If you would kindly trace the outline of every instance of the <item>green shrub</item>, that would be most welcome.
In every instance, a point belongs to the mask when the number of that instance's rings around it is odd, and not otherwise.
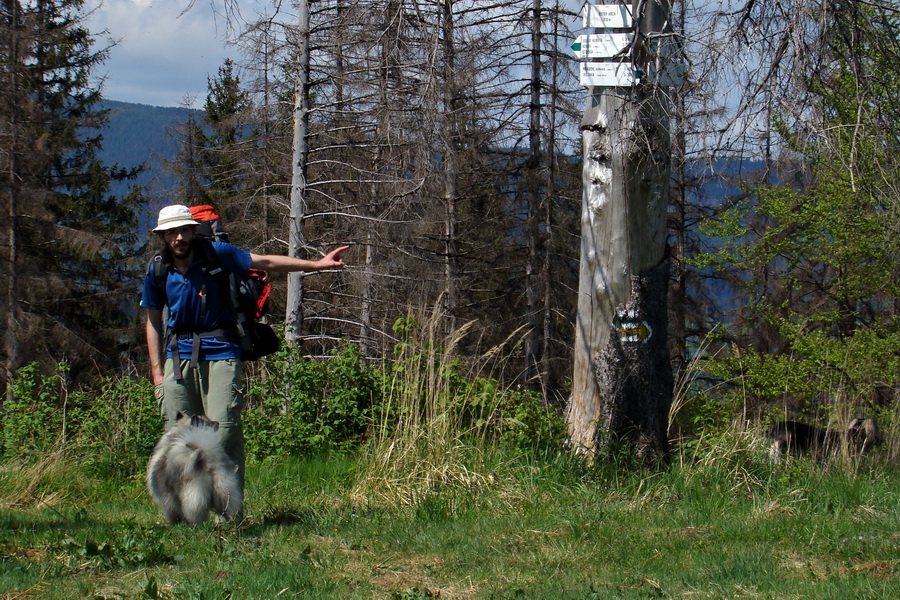
[[[454,392],[454,407],[460,414],[459,420],[464,430],[509,449],[525,452],[555,450],[559,448],[566,436],[565,424],[560,413],[547,406],[539,393],[518,388],[503,389],[495,379],[476,378],[471,382],[456,385]]]
[[[37,363],[32,363],[19,369],[12,384],[12,396],[3,402],[0,414],[0,440],[3,456],[16,457],[47,451],[62,437],[67,420],[69,405],[65,382],[66,364],[61,362],[51,376],[43,376]]]
[[[452,353],[453,349],[468,332],[471,322],[446,339],[441,338],[440,320],[405,317],[395,322],[394,331],[402,341],[395,348],[395,354],[385,373],[385,406],[390,408],[390,414],[381,414],[382,429],[394,433],[397,427],[425,432],[431,444],[479,441],[483,444],[497,444],[520,451],[558,449],[565,436],[565,427],[561,414],[544,404],[540,394],[518,388],[506,388],[494,378],[481,376]],[[491,361],[478,359],[476,363],[481,367]],[[415,431],[407,431],[411,438],[418,437]]]
[[[20,457],[47,453],[56,443],[67,449],[78,450],[84,464],[103,473],[112,471],[128,476],[141,470],[162,428],[161,418],[154,403],[152,386],[147,379],[122,376],[101,377],[90,385],[71,388],[68,384],[68,363],[60,362],[50,376],[42,374],[38,365],[33,363],[18,370],[13,384],[13,398],[4,402],[0,419],[3,457]]]
[[[557,448],[566,431],[559,414],[545,406],[538,394],[518,389],[505,389],[494,379],[469,375],[459,359],[449,359],[433,350],[413,354],[411,345],[401,348],[394,360],[384,366],[367,364],[355,346],[347,345],[334,357],[323,361],[302,359],[298,351],[288,348],[272,356],[259,371],[249,374],[244,421],[247,455],[254,458],[321,453],[359,447],[375,429],[383,434],[414,421],[433,433],[439,425],[454,440],[502,445],[522,452]],[[20,369],[13,384],[13,398],[5,403],[0,417],[0,448],[4,457],[18,457],[45,453],[57,442],[80,453],[85,464],[99,473],[131,476],[142,471],[163,426],[153,396],[153,385],[145,378],[106,376],[76,388],[68,385],[68,365],[61,362],[50,375],[43,375],[36,363]]]
[[[286,349],[275,354],[267,363],[264,372],[250,381],[244,413],[244,422],[248,456],[257,457],[295,455],[341,449],[358,444],[370,428],[373,410],[382,401],[378,370],[365,365],[358,349],[348,345],[328,361],[305,360],[296,350]]]
[[[163,429],[163,423],[154,398],[153,386],[148,379],[123,376],[104,376],[93,386],[80,389],[71,395],[76,399],[71,414],[73,429],[73,443],[87,451],[82,453],[85,461],[98,472],[111,475],[116,474],[127,476],[142,473],[152,449]]]

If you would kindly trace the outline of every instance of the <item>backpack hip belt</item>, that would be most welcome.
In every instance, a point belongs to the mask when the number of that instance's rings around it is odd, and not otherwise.
[[[191,347],[190,368],[197,368],[199,361],[199,352],[201,339],[206,338],[220,338],[230,340],[241,340],[241,335],[236,327],[226,327],[207,331],[197,332],[169,332],[167,336],[167,344],[172,354],[174,377],[176,381],[182,381],[183,377],[180,366],[181,360],[178,341],[186,339],[192,339]]]

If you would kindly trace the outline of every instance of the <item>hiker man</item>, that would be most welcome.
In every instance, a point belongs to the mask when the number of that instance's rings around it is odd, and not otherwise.
[[[244,442],[241,420],[242,397],[241,340],[236,334],[235,316],[217,268],[211,268],[209,263],[215,261],[223,271],[244,277],[251,268],[276,272],[317,271],[344,267],[341,254],[349,247],[342,245],[315,262],[281,255],[257,255],[223,242],[209,242],[194,236],[198,224],[187,206],[173,205],[161,208],[155,229],[162,246],[159,257],[165,270],[161,285],[153,263],[149,267],[144,283],[141,305],[146,309],[146,335],[152,380],[158,405],[168,427],[175,424],[178,412],[188,415],[202,415],[218,423],[226,452],[238,467],[238,478],[243,489],[244,459]],[[163,307],[168,307],[167,322],[163,323]],[[213,249],[215,256],[208,256],[209,248]]]

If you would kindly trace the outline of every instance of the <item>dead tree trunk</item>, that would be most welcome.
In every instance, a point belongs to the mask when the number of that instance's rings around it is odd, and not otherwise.
[[[308,154],[309,92],[310,57],[309,52],[310,16],[307,0],[299,0],[297,4],[298,10],[298,24],[296,34],[297,60],[294,111],[293,153],[290,199],[289,247],[288,254],[293,257],[302,257],[305,243],[304,232],[304,224],[306,204],[305,197],[307,184],[306,169]],[[303,320],[302,304],[303,300],[303,280],[301,272],[288,273],[287,284],[287,299],[285,333],[286,340],[290,343],[297,343],[301,335]]]
[[[445,334],[450,335],[456,328],[457,307],[459,303],[458,287],[459,256],[457,234],[458,218],[457,214],[459,165],[457,146],[460,129],[458,122],[462,100],[458,89],[456,67],[456,53],[454,0],[442,0],[441,9],[442,49],[444,65],[443,78],[443,104],[445,128],[443,144],[443,166],[445,215],[444,268],[444,286]]]
[[[527,251],[526,278],[526,300],[528,329],[525,340],[526,368],[526,378],[528,385],[535,389],[542,389],[544,382],[539,379],[540,345],[539,276],[540,271],[539,258],[539,236],[541,235],[539,226],[543,164],[541,146],[541,59],[542,33],[541,29],[542,9],[541,0],[533,0],[531,22],[531,68],[529,118],[529,156],[526,163],[527,203],[526,237]]]
[[[5,325],[3,363],[3,375],[6,400],[12,400],[12,385],[19,359],[19,346],[18,341],[19,329],[17,293],[18,293],[18,283],[16,267],[18,262],[17,249],[18,243],[16,225],[18,221],[17,198],[17,184],[15,175],[16,159],[18,149],[16,142],[15,123],[12,129],[12,140],[8,171],[5,175],[8,180],[5,232],[6,252],[5,278],[6,286],[3,307],[5,315]]]
[[[574,447],[592,452],[621,442],[646,464],[656,464],[668,454],[666,430],[672,395],[672,378],[667,341],[666,293],[668,284],[666,229],[670,156],[667,107],[661,89],[645,78],[628,87],[592,87],[582,123],[583,159],[582,243],[573,387],[566,418]],[[635,65],[648,65],[639,35],[633,60]],[[637,19],[641,23],[660,23],[655,19]]]
[[[2,354],[3,382],[6,400],[13,400],[13,382],[20,358],[19,353],[20,318],[18,296],[20,283],[17,274],[19,241],[18,237],[20,180],[18,160],[22,149],[19,145],[20,122],[19,115],[19,73],[16,67],[21,58],[19,52],[20,12],[18,4],[14,4],[9,12],[10,23],[7,29],[8,37],[4,42],[8,56],[4,56],[5,68],[3,86],[8,94],[4,103],[9,112],[4,117],[6,125],[2,141],[6,154],[4,179],[5,221],[1,238],[5,245],[4,264],[0,271],[6,284],[2,293],[5,329]]]

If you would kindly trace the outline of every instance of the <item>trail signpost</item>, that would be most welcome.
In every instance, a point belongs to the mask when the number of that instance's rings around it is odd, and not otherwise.
[[[633,34],[629,33],[600,33],[598,34],[580,35],[572,45],[572,48],[578,58],[611,58],[622,55],[629,49],[633,39]]]
[[[631,11],[631,7],[624,4],[610,4],[604,5],[588,4],[583,7],[582,12],[583,28],[631,28],[633,24]]]
[[[651,465],[668,455],[667,428],[673,385],[668,355],[666,300],[668,281],[666,226],[670,169],[669,115],[666,86],[679,84],[685,78],[674,34],[669,28],[670,0],[634,0],[630,3],[587,5],[581,14],[586,31],[571,47],[580,60],[580,83],[588,87],[588,98],[582,122],[583,165],[582,233],[573,381],[566,417],[572,446],[592,454],[617,441],[632,449],[636,457]]]
[[[629,87],[635,83],[636,78],[630,63],[596,62],[582,62],[580,65],[580,78],[582,85],[604,87]]]
[[[636,45],[635,38],[633,12],[637,8],[630,4],[587,4],[582,9],[583,28],[593,31],[578,36],[571,46],[572,51],[581,62],[580,71],[580,84],[587,87],[630,87],[643,77],[657,85],[665,87],[676,87],[684,84],[687,74],[681,59],[681,48],[675,37],[662,31],[653,32],[640,40],[641,46]],[[623,64],[629,64],[631,73],[619,68]],[[645,6],[646,3],[636,2],[635,6]],[[643,60],[637,59],[638,55],[643,55]],[[655,0],[664,3],[668,0]],[[618,65],[614,69],[610,64]]]

